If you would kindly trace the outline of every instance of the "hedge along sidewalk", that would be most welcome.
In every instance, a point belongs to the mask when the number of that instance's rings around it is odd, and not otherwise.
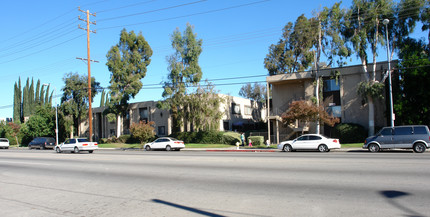
[[[142,149],[144,144],[134,143],[136,144],[117,143],[106,143],[104,144],[98,144],[99,148],[131,148]],[[185,144],[185,148],[228,148],[235,147],[235,146],[223,144],[204,144],[188,143],[190,144]]]

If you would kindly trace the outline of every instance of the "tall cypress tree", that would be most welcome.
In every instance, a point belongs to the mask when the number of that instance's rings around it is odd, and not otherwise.
[[[20,100],[18,86],[16,82],[15,81],[14,88],[14,93],[13,116],[13,121],[16,123],[20,123],[20,103],[19,98]]]
[[[50,103],[49,98],[49,92],[50,86],[48,86],[46,91],[45,96],[44,104],[46,104]]]
[[[30,116],[30,112],[29,95],[29,78],[27,78],[27,81],[25,87],[24,85],[23,96],[23,118],[28,117]]]
[[[36,108],[34,97],[35,97],[34,94],[34,81],[32,77],[30,88],[29,86],[29,90],[28,92],[29,96],[28,99],[29,103],[29,107],[30,115],[34,114],[35,112],[35,106]]]
[[[21,81],[20,77],[19,76],[18,87],[18,92],[19,100],[18,98],[19,105],[19,109],[20,123],[22,123],[23,119],[23,109],[22,104],[23,106],[22,100],[22,96]]]
[[[40,98],[39,100],[40,96],[40,91],[39,93],[40,85],[40,80],[37,81],[35,92],[36,90],[35,94],[35,98],[34,101],[36,105],[40,105]]]
[[[40,96],[39,101],[40,105],[44,105],[44,96],[45,92],[44,87],[46,87],[42,85],[42,86],[40,90],[40,94],[39,92]]]

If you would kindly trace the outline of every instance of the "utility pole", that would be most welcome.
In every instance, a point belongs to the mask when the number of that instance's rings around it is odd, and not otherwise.
[[[90,118],[88,119],[89,125],[89,140],[92,141],[92,133],[93,129],[92,122],[92,103],[91,90],[92,92],[91,85],[91,69],[90,62],[91,64],[90,53],[90,32],[95,33],[97,32],[95,31],[91,31],[90,28],[90,24],[96,25],[96,22],[90,22],[90,15],[91,15],[95,17],[96,16],[95,12],[94,14],[89,14],[89,10],[85,11],[81,10],[79,6],[78,9],[81,12],[86,13],[86,20],[82,19],[78,15],[78,19],[82,21],[86,22],[86,29],[81,27],[79,24],[78,27],[80,29],[82,29],[87,31],[87,59],[79,58],[76,59],[87,60],[88,72],[88,85],[89,113],[88,117]],[[98,61],[93,61],[96,62]]]

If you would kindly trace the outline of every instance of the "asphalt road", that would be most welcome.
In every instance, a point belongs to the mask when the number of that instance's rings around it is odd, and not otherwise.
[[[77,154],[65,153],[57,154],[51,150],[10,150],[0,150],[0,216],[199,216],[430,216],[430,153],[418,154],[410,152],[385,152],[379,153],[357,152],[339,152],[245,153],[223,152],[186,151],[176,152],[115,151],[97,150],[93,154],[83,153]]]

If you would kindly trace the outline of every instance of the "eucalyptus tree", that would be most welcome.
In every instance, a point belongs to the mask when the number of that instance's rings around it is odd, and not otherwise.
[[[350,55],[350,50],[346,47],[345,41],[340,33],[342,28],[341,24],[344,18],[345,10],[340,8],[340,3],[336,3],[330,8],[326,7],[321,11],[316,13],[316,15],[311,20],[314,24],[311,26],[316,26],[317,31],[316,38],[314,42],[314,46],[316,51],[315,56],[314,68],[316,69],[316,86],[315,91],[316,105],[319,106],[320,100],[319,94],[320,90],[320,80],[319,75],[321,56],[324,55],[328,66],[332,66],[336,64],[338,66],[342,66],[345,64],[344,59]],[[317,121],[316,128],[316,133],[320,133],[320,123],[321,122]]]
[[[128,101],[136,96],[142,87],[141,79],[146,76],[147,68],[151,61],[150,59],[153,53],[151,48],[141,33],[136,35],[134,31],[128,32],[124,28],[120,34],[119,43],[111,47],[107,54],[107,63],[108,69],[111,73],[109,91],[110,89],[110,99],[108,112],[116,115],[117,123],[117,137],[121,135],[120,125],[122,116],[127,112],[128,106]]]
[[[210,131],[219,129],[219,123],[222,118],[224,114],[220,109],[221,104],[226,100],[221,96],[219,95],[215,88],[211,83],[208,83],[204,85],[198,85],[194,93],[189,94],[185,97],[184,110],[187,111],[184,116],[186,120],[190,123],[192,127],[191,131]]]
[[[415,25],[416,19],[411,11],[415,8],[419,11],[419,7],[410,7],[411,4],[421,5],[420,0],[401,0],[398,4],[392,0],[354,0],[352,5],[346,14],[344,21],[344,28],[342,34],[352,46],[353,51],[360,60],[365,80],[358,85],[358,93],[362,95],[367,102],[369,113],[368,122],[369,135],[374,135],[375,122],[374,124],[375,115],[374,100],[381,97],[384,89],[383,79],[378,81],[376,73],[376,59],[381,45],[385,45],[384,36],[385,32],[385,28],[382,22],[385,18],[391,18],[389,26],[391,35],[396,34],[400,37],[392,37],[391,41],[393,45],[397,44],[412,31],[412,27]],[[393,52],[397,48],[394,46]]]
[[[282,37],[277,44],[272,44],[269,48],[269,52],[264,60],[264,64],[270,75],[298,72],[306,70],[312,65],[314,54],[311,49],[315,42],[316,37],[315,24],[311,19],[307,19],[303,14],[297,18],[295,23],[288,22],[283,29]]]
[[[61,104],[65,104],[68,106],[63,106],[63,108],[68,108],[63,110],[64,116],[70,116],[73,121],[73,126],[77,129],[78,135],[80,132],[80,125],[87,116],[88,112],[88,106],[89,100],[93,100],[97,92],[100,88],[99,82],[96,82],[94,77],[91,78],[91,95],[92,99],[89,99],[88,92],[88,76],[82,76],[77,73],[69,73],[64,76],[63,80],[65,84],[62,89],[63,93],[61,100]]]
[[[185,97],[187,93],[187,87],[193,86],[199,83],[202,77],[202,71],[199,65],[199,57],[202,51],[202,40],[197,38],[197,34],[193,33],[193,28],[189,23],[182,35],[178,27],[171,36],[172,46],[175,50],[175,53],[167,57],[168,67],[169,72],[168,80],[163,83],[164,91],[162,95],[165,101],[160,103],[161,107],[167,109],[171,109],[173,118],[175,123],[174,127],[174,131],[178,131],[183,122],[185,117],[185,113],[183,109],[185,104]]]
[[[253,100],[260,103],[265,103],[266,101],[266,87],[265,85],[261,85],[256,82],[254,85],[248,83],[241,87],[240,92],[239,90],[239,95],[243,97],[248,99]]]

